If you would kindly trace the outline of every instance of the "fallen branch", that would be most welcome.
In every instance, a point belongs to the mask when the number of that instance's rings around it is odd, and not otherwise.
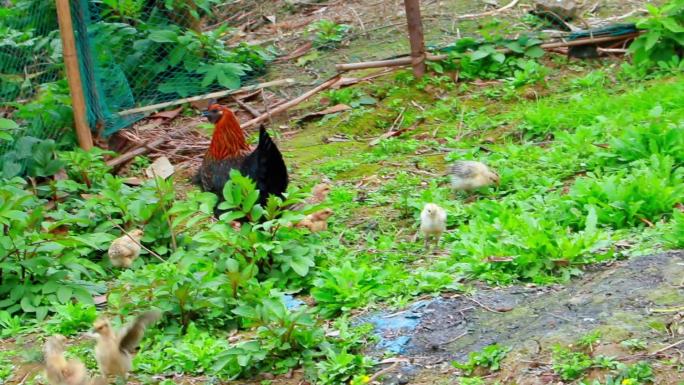
[[[119,166],[133,159],[138,156],[143,155],[147,153],[163,143],[169,138],[165,136],[166,137],[159,138],[151,142],[145,144],[117,157],[110,160],[106,162],[107,165],[114,168]]]
[[[634,33],[618,36],[609,36],[588,38],[578,39],[570,41],[564,41],[540,44],[541,49],[552,51],[559,48],[594,44],[631,39],[639,36],[641,32]],[[410,65],[413,59],[409,56],[400,58],[387,60],[375,61],[352,63],[336,64],[335,67],[338,71],[348,71],[362,69],[388,67]],[[447,54],[433,55],[426,55],[428,61],[440,61],[448,58]],[[505,53],[511,52],[510,49],[502,48],[497,50],[498,52]]]
[[[341,75],[337,74],[320,85],[290,101],[282,104],[263,114],[253,119],[248,121],[241,125],[243,129],[246,129],[262,122],[303,102],[312,96],[330,87],[339,81]]]
[[[247,91],[264,88],[285,85],[291,85],[295,83],[294,79],[289,78],[285,79],[281,79],[249,86],[248,86],[233,90],[225,90],[192,97],[180,99],[168,102],[151,105],[127,110],[122,111],[118,113],[119,116],[123,116],[157,110],[168,107],[181,104],[197,101],[218,98]]]
[[[260,111],[239,99],[233,96],[232,95],[231,99],[242,108],[252,115],[252,117],[257,117],[262,114],[261,113]]]

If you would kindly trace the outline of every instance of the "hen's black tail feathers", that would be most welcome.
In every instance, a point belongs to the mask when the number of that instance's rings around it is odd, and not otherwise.
[[[287,169],[281,153],[262,124],[259,129],[259,142],[255,151],[257,160],[256,170],[257,174],[255,180],[260,191],[260,203],[265,204],[269,195],[281,196],[286,190],[289,182]]]

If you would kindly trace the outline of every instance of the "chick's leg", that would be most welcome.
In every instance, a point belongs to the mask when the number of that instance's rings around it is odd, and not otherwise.
[[[435,236],[435,248],[438,249],[439,249],[439,244],[441,236],[441,233],[437,233]]]
[[[425,234],[424,237],[424,248],[427,252],[428,251],[430,250],[430,246],[429,242],[430,240],[430,236],[429,234]]]

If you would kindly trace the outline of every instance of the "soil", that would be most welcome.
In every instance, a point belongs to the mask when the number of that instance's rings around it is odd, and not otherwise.
[[[369,321],[380,325],[378,335],[381,339],[373,354],[381,356],[387,348],[410,360],[384,381],[388,384],[399,383],[409,380],[411,384],[434,384],[437,378],[449,383],[459,375],[450,362],[467,360],[468,355],[494,343],[512,348],[499,372],[489,378],[507,384],[534,384],[557,383],[558,379],[551,369],[550,348],[556,344],[575,344],[579,338],[593,331],[601,331],[601,341],[593,348],[595,355],[602,354],[628,361],[644,359],[618,344],[622,341],[637,338],[647,343],[648,351],[655,351],[683,338],[668,333],[665,327],[677,313],[658,310],[681,308],[684,303],[684,292],[681,285],[684,278],[684,251],[663,254],[640,257],[596,267],[581,277],[564,286],[520,286],[478,291],[473,295],[438,299],[414,305],[405,312],[394,315],[378,314],[369,317]],[[684,374],[657,362],[655,366],[658,376],[657,384],[679,384],[684,378]],[[673,348],[661,354],[667,356],[678,352]],[[400,325],[393,329],[387,325]]]

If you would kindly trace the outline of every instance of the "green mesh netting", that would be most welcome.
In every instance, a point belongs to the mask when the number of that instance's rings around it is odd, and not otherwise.
[[[263,49],[240,44],[229,48],[224,41],[229,29],[214,10],[222,5],[216,0],[71,0],[71,11],[89,123],[95,132],[107,136],[143,117],[143,113],[129,114],[125,110],[240,86],[241,81],[262,71],[271,55]],[[14,140],[27,135],[66,141],[73,137],[67,84],[64,78],[64,69],[54,0],[0,0],[0,117],[9,118],[20,124],[20,128],[13,131]],[[0,155],[12,146],[12,142],[0,141]]]

